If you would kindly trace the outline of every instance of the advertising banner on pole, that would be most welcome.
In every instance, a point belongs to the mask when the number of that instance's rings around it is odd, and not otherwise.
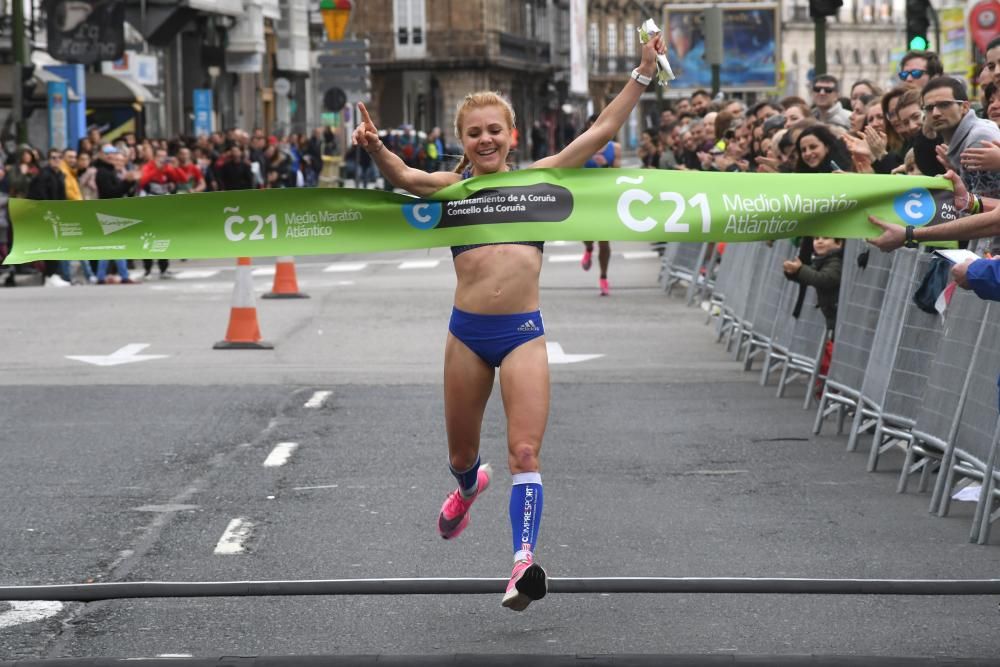
[[[66,149],[68,140],[68,84],[64,81],[51,81],[47,83],[48,113],[48,128],[49,148]]]
[[[722,10],[724,55],[721,66],[720,81],[722,89],[732,91],[751,91],[777,88],[779,81],[779,44],[780,18],[777,4],[755,3],[751,4],[719,4]],[[706,5],[667,4],[666,8],[665,31],[668,37],[668,59],[677,78],[671,82],[671,89],[710,89],[712,82],[711,66],[705,58],[705,36],[704,13]]]
[[[194,115],[193,128],[195,136],[209,135],[213,130],[213,91],[210,89],[199,89],[193,90],[193,97]]]

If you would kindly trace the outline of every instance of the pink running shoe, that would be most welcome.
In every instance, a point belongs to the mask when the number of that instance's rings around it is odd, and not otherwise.
[[[469,511],[474,501],[489,487],[492,471],[491,467],[488,463],[480,466],[477,478],[477,491],[475,495],[467,499],[463,498],[459,489],[455,490],[448,495],[441,509],[438,522],[439,533],[443,539],[452,539],[458,537],[468,525],[470,520]]]
[[[514,565],[512,574],[501,605],[514,611],[523,611],[532,601],[542,599],[547,593],[547,576],[544,570],[531,560],[517,560]]]
[[[600,291],[600,296],[609,296],[610,292],[610,287],[607,279],[602,277],[599,281]]]
[[[589,271],[592,265],[592,251],[585,251],[582,257],[581,262],[581,266],[584,271]]]

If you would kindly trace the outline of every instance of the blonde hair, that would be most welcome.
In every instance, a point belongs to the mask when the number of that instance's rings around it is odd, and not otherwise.
[[[454,130],[456,136],[461,142],[462,122],[465,113],[470,110],[488,107],[499,107],[502,111],[510,129],[515,128],[515,114],[512,106],[500,93],[492,91],[481,91],[466,95],[456,110]],[[455,171],[460,174],[469,164],[468,156],[464,153]]]

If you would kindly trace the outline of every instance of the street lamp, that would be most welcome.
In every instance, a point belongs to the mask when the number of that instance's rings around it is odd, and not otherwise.
[[[351,0],[321,0],[320,5],[320,10],[324,23],[329,41],[340,41],[343,39],[352,6]]]

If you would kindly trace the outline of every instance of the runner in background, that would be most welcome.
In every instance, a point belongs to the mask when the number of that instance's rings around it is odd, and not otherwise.
[[[584,164],[584,168],[620,168],[621,156],[621,145],[612,140],[605,145],[601,151],[595,154]],[[607,296],[611,293],[607,276],[611,253],[610,241],[599,241],[599,264],[600,268],[599,287],[601,296]],[[584,271],[589,271],[592,265],[592,256],[594,245],[593,241],[584,241],[585,250],[580,264]],[[588,119],[585,130],[589,129],[599,116],[595,114]]]

